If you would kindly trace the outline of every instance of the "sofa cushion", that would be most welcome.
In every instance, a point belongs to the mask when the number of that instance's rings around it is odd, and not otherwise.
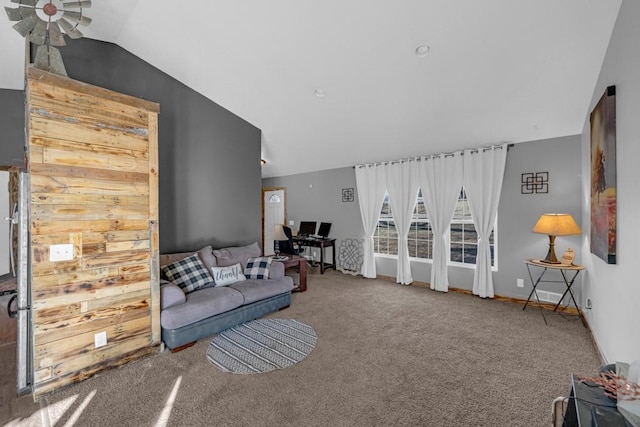
[[[277,280],[258,280],[252,279],[230,285],[229,287],[240,292],[244,298],[244,304],[248,304],[263,299],[284,293],[290,292],[293,288],[293,282],[289,277]]]
[[[276,262],[272,262],[270,267],[269,274],[269,279],[274,279],[281,278],[285,276],[285,268],[283,263],[282,262],[274,261]]]
[[[186,303],[168,308],[161,312],[161,324],[163,328],[170,329],[176,329],[197,322],[201,320],[233,309],[242,305],[244,298],[240,292],[229,287],[212,287],[198,290],[187,295],[186,299]]]
[[[249,279],[267,279],[269,276],[269,272],[273,257],[253,257],[249,258],[246,266],[244,270],[244,275]]]
[[[160,293],[160,305],[161,311],[172,306],[181,304],[186,302],[186,297],[184,293],[181,288],[168,281],[161,280]]]
[[[206,267],[207,271],[211,271],[211,267],[215,267],[218,265],[215,257],[213,254],[213,249],[210,245],[204,247],[197,252],[198,255],[205,267]]]
[[[261,251],[257,241],[249,245],[240,247],[232,247],[213,250],[213,254],[215,255],[218,266],[229,266],[237,263],[241,263],[243,270],[245,267],[248,259],[252,257],[257,257],[261,255]]]
[[[211,267],[217,266],[216,258],[213,254],[212,246],[209,245],[200,249],[197,253],[200,258],[202,262],[209,271]],[[183,252],[179,253],[159,254],[159,264],[161,267],[175,262],[185,258],[193,254],[193,252]]]
[[[246,278],[242,272],[242,266],[238,263],[231,266],[223,267],[212,267],[211,271],[215,282],[215,286],[226,286],[242,281],[246,280]]]
[[[200,259],[197,253],[194,254],[168,265],[163,266],[161,269],[169,281],[183,289],[185,294],[192,292],[213,282],[212,278]]]

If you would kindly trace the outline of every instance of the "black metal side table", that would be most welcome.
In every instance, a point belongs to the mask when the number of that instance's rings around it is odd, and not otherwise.
[[[568,307],[571,301],[572,301],[584,326],[587,326],[586,321],[576,301],[571,288],[577,276],[585,267],[581,265],[577,265],[573,264],[569,265],[547,263],[539,260],[529,259],[524,261],[527,268],[528,272],[533,288],[522,310],[526,309],[526,307],[534,294],[546,325],[548,324],[536,290],[539,283],[562,283],[567,287],[553,311],[557,311],[568,292],[570,296],[570,300],[564,308]],[[556,270],[560,272],[563,280],[542,280],[548,270]],[[543,269],[535,281],[531,267]]]

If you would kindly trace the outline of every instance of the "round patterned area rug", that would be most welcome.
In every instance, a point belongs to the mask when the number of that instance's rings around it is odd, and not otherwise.
[[[313,328],[305,324],[292,319],[261,319],[248,322],[223,331],[213,339],[207,351],[207,357],[210,362],[223,371],[244,374],[269,372],[273,370],[286,368],[304,359],[314,349],[317,339],[316,333]]]

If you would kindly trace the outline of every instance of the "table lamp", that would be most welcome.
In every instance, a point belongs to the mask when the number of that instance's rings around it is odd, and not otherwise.
[[[276,224],[274,227],[273,238],[275,242],[274,246],[275,256],[276,260],[281,258],[279,254],[280,252],[280,244],[279,242],[283,240],[288,240],[288,238],[284,232],[283,225],[281,224]]]
[[[549,250],[545,259],[539,261],[552,264],[561,264],[556,257],[554,248],[556,236],[573,235],[581,234],[582,233],[580,228],[570,214],[560,213],[545,213],[539,218],[532,230],[532,232],[549,235]]]

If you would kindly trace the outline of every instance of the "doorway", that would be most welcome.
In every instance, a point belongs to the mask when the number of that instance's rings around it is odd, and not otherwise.
[[[274,255],[274,229],[277,224],[285,224],[286,220],[286,187],[276,187],[274,188],[262,188],[262,208],[263,228],[262,232],[263,236],[263,251],[265,256]]]

